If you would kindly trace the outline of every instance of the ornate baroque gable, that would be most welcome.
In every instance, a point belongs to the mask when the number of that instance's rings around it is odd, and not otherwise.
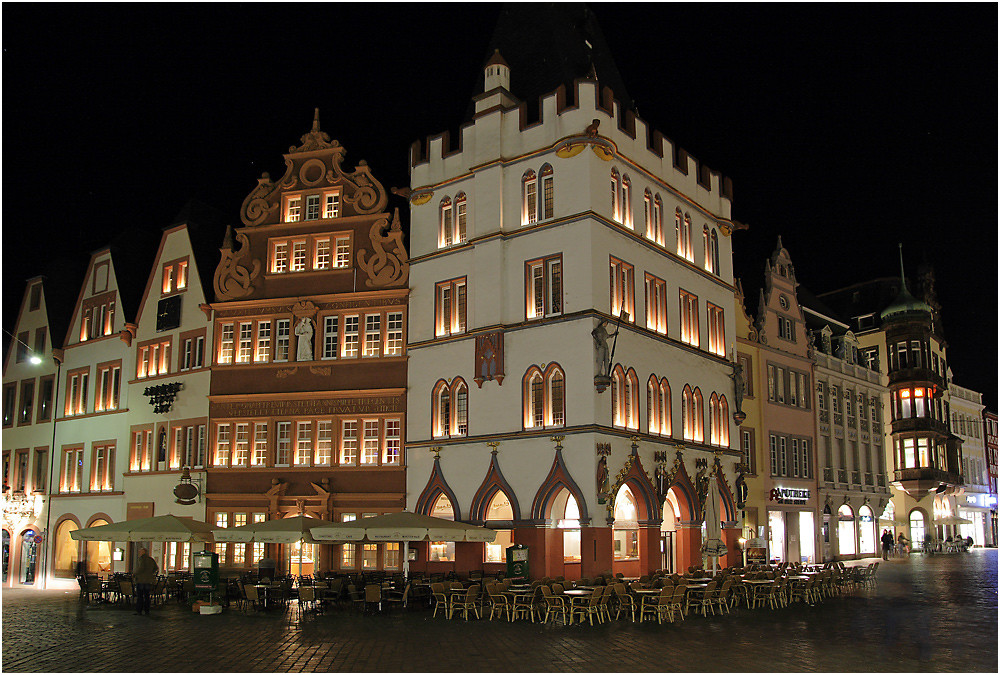
[[[384,210],[387,204],[387,195],[383,186],[373,177],[367,164],[362,159],[353,173],[345,173],[342,165],[346,152],[337,140],[331,140],[329,134],[320,130],[319,111],[317,107],[311,131],[301,137],[301,146],[291,146],[285,156],[286,172],[279,181],[273,182],[267,172],[258,181],[258,185],[244,200],[241,210],[241,219],[247,227],[278,223],[281,219],[282,199],[285,193],[309,189],[338,188],[344,216],[376,214]]]

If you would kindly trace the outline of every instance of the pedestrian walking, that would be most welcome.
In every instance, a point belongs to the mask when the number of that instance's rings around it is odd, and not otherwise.
[[[139,548],[139,555],[133,575],[136,597],[136,614],[140,615],[144,613],[149,616],[151,588],[155,580],[158,567],[156,561],[151,558],[145,548]]]
[[[894,541],[893,537],[889,531],[885,529],[881,538],[883,553],[882,560],[888,560]]]

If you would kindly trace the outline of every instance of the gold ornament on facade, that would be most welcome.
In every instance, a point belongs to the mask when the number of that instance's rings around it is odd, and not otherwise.
[[[432,191],[423,191],[412,194],[410,198],[410,203],[415,206],[419,206],[428,203],[433,196],[434,192]]]
[[[402,239],[403,235],[399,220],[398,209],[395,209],[392,221],[387,234],[382,233],[388,222],[388,217],[382,216],[373,223],[369,235],[375,253],[370,258],[367,249],[360,249],[357,257],[358,265],[369,277],[366,281],[366,286],[376,288],[386,287],[392,285],[405,285],[408,278],[409,267],[408,256]],[[391,250],[387,251],[386,246],[392,246]]]
[[[219,265],[216,270],[213,283],[217,301],[221,301],[238,299],[246,296],[254,292],[253,282],[260,274],[261,264],[259,260],[248,260],[250,256],[250,242],[244,233],[236,233],[236,240],[241,247],[234,253],[232,249],[232,228],[227,226],[226,236],[221,251],[222,257]]]

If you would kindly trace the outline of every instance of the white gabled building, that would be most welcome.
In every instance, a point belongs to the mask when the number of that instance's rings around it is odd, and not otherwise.
[[[730,362],[734,338],[731,233],[742,226],[731,220],[728,181],[693,160],[624,108],[593,78],[575,80],[570,104],[565,86],[540,98],[538,123],[527,123],[526,107],[510,92],[518,77],[497,51],[484,67],[484,92],[474,98],[476,112],[453,150],[445,134],[413,147],[411,159],[411,250],[407,456],[407,509],[486,525],[501,531],[495,544],[430,544],[412,568],[433,571],[502,570],[503,549],[512,543],[528,545],[532,576],[591,577],[610,570],[630,575],[700,563],[702,503],[710,474],[719,477],[726,540],[735,561],[738,518],[732,492],[738,459]],[[593,334],[603,321],[609,334],[606,357]]]
[[[127,443],[120,452],[127,514],[130,519],[170,514],[205,520],[205,470],[208,465],[208,400],[213,332],[210,306],[211,281],[224,228],[201,225],[182,217],[177,223],[164,229],[144,287],[134,323],[127,324],[132,366],[125,376],[130,403],[127,418]],[[190,560],[190,543],[151,543],[150,552],[162,570],[188,569]],[[196,487],[178,489],[181,482]]]
[[[957,517],[970,522],[960,522],[956,534],[964,538],[971,537],[976,546],[996,546],[990,521],[990,508],[995,505],[990,499],[988,464],[983,419],[985,407],[982,401],[982,394],[959,386],[952,382],[949,387],[951,395],[951,431],[962,439],[962,454],[961,463],[963,484],[960,493],[956,496]]]

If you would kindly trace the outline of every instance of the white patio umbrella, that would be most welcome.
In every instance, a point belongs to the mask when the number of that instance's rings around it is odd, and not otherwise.
[[[87,528],[78,529],[70,533],[72,539],[79,541],[131,541],[182,542],[211,541],[213,537],[213,527],[207,523],[190,518],[168,515],[125,521]]]
[[[291,517],[253,523],[233,528],[215,528],[214,533],[216,542],[230,542],[247,543],[252,542],[290,544],[299,543],[300,548],[299,561],[299,577],[302,571],[302,558],[301,547],[302,543],[319,543],[310,533],[311,528],[318,526],[334,526],[338,524],[330,521],[299,515]]]
[[[706,500],[705,509],[706,540],[702,547],[702,556],[712,558],[713,574],[717,568],[718,557],[726,554],[728,549],[722,540],[721,515],[719,511],[719,502],[720,498],[717,480],[713,477],[710,481],[708,493]]]
[[[951,526],[965,524],[971,524],[974,522],[961,516],[946,516],[934,520],[936,524]]]
[[[408,543],[414,541],[491,542],[495,540],[496,532],[480,526],[402,511],[348,522],[314,526],[311,531],[315,540],[333,542],[360,542],[399,541],[403,542],[404,575],[409,576]]]

